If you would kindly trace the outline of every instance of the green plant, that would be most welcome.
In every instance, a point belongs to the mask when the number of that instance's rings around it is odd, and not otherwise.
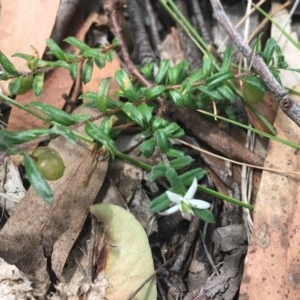
[[[31,157],[23,150],[33,143],[50,139],[59,136],[63,136],[73,143],[80,139],[93,144],[96,148],[105,147],[113,159],[116,156],[135,164],[149,171],[149,180],[155,180],[166,177],[170,185],[170,192],[183,197],[191,183],[202,179],[206,173],[201,167],[183,172],[193,162],[192,158],[174,147],[174,139],[184,136],[184,130],[176,123],[161,117],[158,112],[162,103],[156,100],[172,101],[175,105],[189,107],[193,109],[210,109],[213,102],[226,111],[228,117],[234,115],[230,105],[237,96],[244,97],[245,105],[259,101],[267,89],[263,79],[253,70],[244,70],[240,75],[233,64],[230,47],[223,54],[222,64],[218,63],[194,31],[189,32],[204,53],[202,68],[191,72],[186,60],[171,68],[168,61],[161,61],[157,67],[150,63],[138,69],[143,80],[133,76],[123,69],[116,72],[115,79],[119,87],[118,94],[122,100],[114,100],[109,97],[110,79],[108,78],[99,83],[98,92],[88,92],[80,96],[87,101],[85,105],[99,109],[99,114],[96,118],[88,115],[72,115],[48,105],[38,102],[32,102],[25,106],[2,94],[0,98],[7,103],[22,109],[51,124],[51,128],[15,132],[1,131],[0,140],[0,150],[2,157],[19,152],[23,154],[25,167],[28,178],[39,194],[48,202],[52,202],[53,194],[46,180],[55,180],[63,175],[64,168],[63,161],[55,151],[47,147],[38,148]],[[16,56],[26,60],[31,72],[24,72],[17,70],[7,57],[0,51],[0,63],[4,71],[0,76],[2,80],[13,79],[8,87],[12,95],[19,94],[32,87],[36,95],[43,92],[44,73],[54,68],[66,68],[74,79],[78,74],[78,64],[83,63],[81,78],[85,84],[90,80],[93,66],[101,68],[112,58],[112,50],[118,45],[115,40],[111,45],[100,48],[92,48],[73,37],[69,37],[65,41],[80,50],[78,56],[64,51],[52,40],[48,40],[47,44],[56,61],[47,61],[40,59],[35,55],[17,53]],[[139,126],[143,140],[140,146],[141,153],[146,157],[151,157],[158,149],[163,161],[151,166],[119,152],[114,140],[124,128],[132,125]],[[261,55],[271,71],[278,80],[278,70],[288,68],[280,49],[274,40],[270,39],[263,50],[258,40],[255,51]],[[155,212],[161,212],[170,205],[170,197],[166,192],[152,201],[150,209]],[[204,187],[197,186],[205,192],[250,209],[254,207],[236,199],[223,195]],[[206,208],[195,212],[193,206],[179,206],[184,211],[192,212],[206,220],[212,221],[212,215]],[[84,124],[87,137],[78,134],[73,128]],[[236,77],[244,83],[242,93],[236,83]],[[97,125],[92,121],[102,117],[101,125]],[[52,173],[50,166],[56,165],[56,172]],[[189,25],[183,21],[184,26],[190,31]],[[114,122],[116,116],[118,120],[118,127]],[[268,127],[272,129],[272,125],[265,121]],[[146,88],[143,82],[149,83]]]

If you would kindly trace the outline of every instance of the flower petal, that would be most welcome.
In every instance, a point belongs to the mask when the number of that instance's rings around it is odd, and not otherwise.
[[[190,205],[195,208],[200,209],[207,209],[211,207],[211,204],[205,201],[196,199],[193,199],[189,200]]]
[[[197,190],[197,180],[198,179],[194,178],[192,184],[186,193],[184,197],[184,199],[189,200],[193,198]]]
[[[178,204],[183,201],[183,197],[177,194],[170,191],[166,191],[166,193],[170,201],[174,203]]]
[[[191,221],[192,217],[192,213],[182,212],[181,210],[181,214],[184,219]]]
[[[165,210],[166,211],[159,212],[160,215],[169,215],[174,213],[178,211],[179,211],[179,206],[177,205],[175,205],[171,207]]]

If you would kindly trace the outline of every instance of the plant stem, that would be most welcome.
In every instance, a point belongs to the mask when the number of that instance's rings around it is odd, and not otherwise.
[[[214,197],[220,198],[228,202],[232,203],[241,207],[243,207],[252,210],[254,209],[254,206],[236,199],[223,194],[208,188],[201,185],[198,185],[198,189]]]
[[[152,166],[148,164],[143,162],[123,153],[118,151],[115,155],[116,155],[116,157],[120,158],[128,162],[145,170],[151,172],[152,170]]]
[[[246,58],[250,62],[257,73],[264,81],[268,88],[274,95],[277,99],[279,106],[285,114],[299,126],[300,126],[300,106],[289,94],[274,77],[265,63],[262,58],[262,57],[254,53],[250,47],[237,32],[231,23],[224,10],[219,0],[210,0],[211,4],[213,8],[215,17],[220,24],[231,39],[235,45]]]

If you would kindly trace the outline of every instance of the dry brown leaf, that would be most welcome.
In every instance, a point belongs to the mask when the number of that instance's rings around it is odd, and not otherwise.
[[[72,247],[80,232],[87,215],[89,207],[93,202],[103,182],[107,170],[108,160],[104,159],[96,164],[95,170],[93,167],[93,156],[87,146],[80,143],[74,145],[61,138],[57,138],[51,142],[51,146],[61,154],[66,166],[65,174],[59,181],[55,181],[49,184],[55,193],[53,206],[50,206],[41,199],[31,187],[25,197],[17,207],[15,212],[5,225],[0,234],[1,243],[0,246],[0,257],[4,258],[8,263],[14,264],[22,271],[45,283],[49,283],[49,276],[47,272],[50,261],[53,270],[58,277],[61,275],[62,269]],[[88,114],[96,114],[90,109],[81,109],[75,113]]]
[[[35,47],[40,55],[44,53],[46,46],[46,40],[51,34],[55,22],[58,9],[60,4],[60,0],[45,0],[41,1],[37,0],[26,0],[22,1],[14,0],[2,0],[1,3],[2,7],[1,12],[0,37],[1,51],[9,58],[16,52],[28,53],[28,54],[32,53],[31,45]],[[28,69],[25,61],[19,58],[13,58],[12,61],[15,65],[17,69],[24,70]],[[8,94],[8,81],[1,81],[0,85],[3,90],[3,92]]]

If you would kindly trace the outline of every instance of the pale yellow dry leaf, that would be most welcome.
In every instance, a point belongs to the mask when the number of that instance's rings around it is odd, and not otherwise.
[[[110,204],[98,204],[91,206],[90,211],[96,218],[104,223],[108,236],[108,245],[107,243],[108,252],[106,264],[104,271],[106,277],[110,283],[111,287],[107,289],[106,296],[107,300],[113,300],[126,299],[141,286],[144,281],[154,274],[154,269],[152,256],[147,236],[141,225],[130,212],[118,206]],[[139,292],[133,299],[138,300],[157,300],[155,277],[153,277]]]

